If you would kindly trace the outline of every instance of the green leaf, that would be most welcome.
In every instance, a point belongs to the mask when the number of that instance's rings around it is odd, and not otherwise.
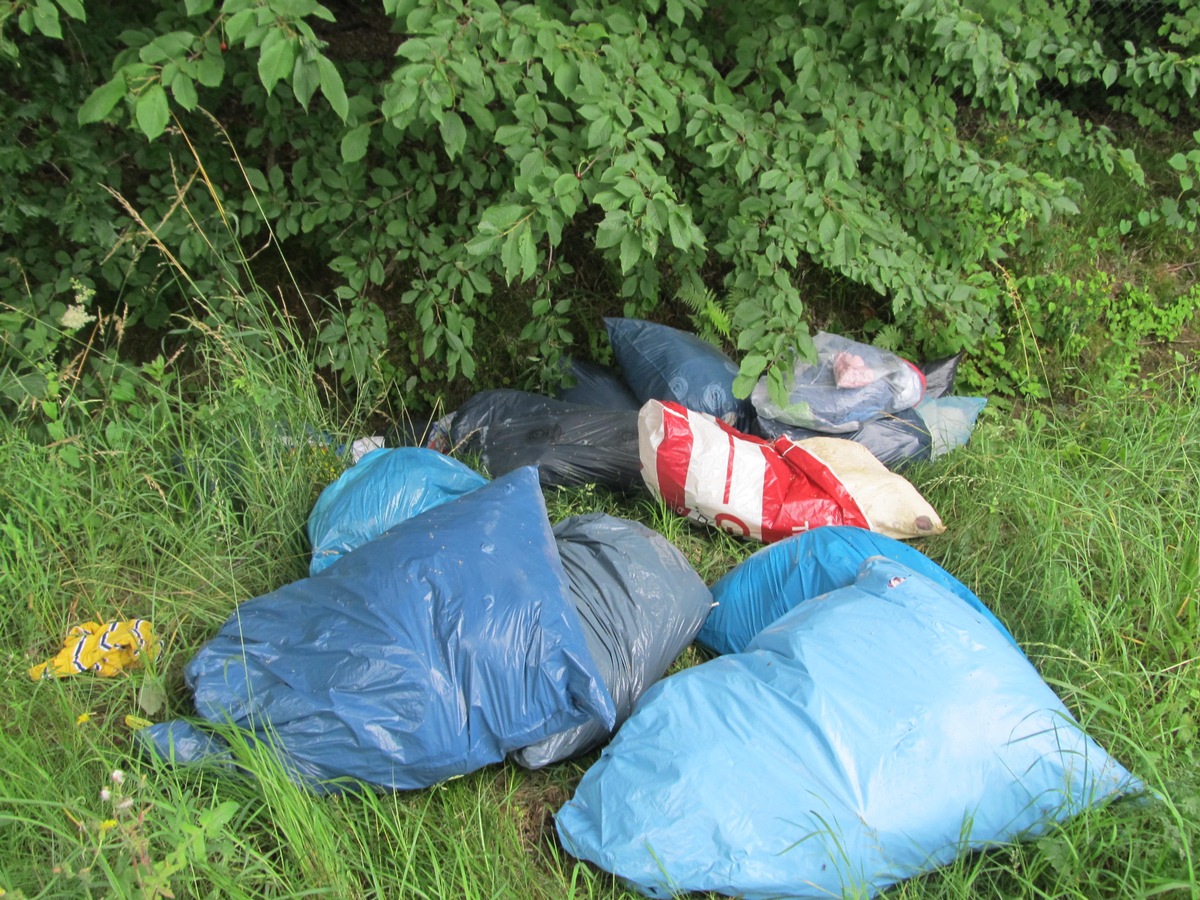
[[[153,83],[138,98],[135,105],[135,118],[138,126],[149,140],[153,140],[162,134],[168,124],[170,117],[168,101],[165,91],[160,83]]]
[[[49,0],[39,0],[31,9],[34,22],[39,32],[48,37],[62,39],[61,25],[57,7]]]
[[[830,247],[837,236],[839,229],[837,218],[832,210],[827,210],[820,221],[818,228],[818,239],[821,245],[827,248]]]
[[[368,146],[371,127],[369,123],[364,123],[349,130],[342,138],[340,151],[343,161],[349,163],[359,161],[365,157]]]
[[[1176,153],[1166,162],[1174,169],[1181,172],[1186,170],[1188,165],[1187,159],[1183,153]]]
[[[753,174],[753,166],[747,153],[741,152],[735,165],[735,172],[740,182],[744,184],[749,181]]]
[[[111,112],[116,105],[127,94],[127,86],[124,71],[119,71],[113,79],[97,87],[82,104],[78,113],[78,120],[80,125],[101,121]]]
[[[312,61],[297,56],[292,75],[292,84],[293,92],[297,100],[306,111],[311,100],[317,89],[320,79],[318,66]]]
[[[574,193],[579,187],[580,180],[572,171],[558,176],[555,180],[553,186],[553,191],[556,198],[560,198]]]
[[[563,97],[569,99],[571,98],[579,81],[579,67],[570,61],[563,61],[558,64],[553,73],[553,83]]]
[[[752,380],[756,381],[766,368],[768,363],[767,357],[760,354],[749,354],[743,358],[740,367],[739,372]]]
[[[195,33],[184,31],[177,31],[160,35],[141,48],[139,55],[141,61],[150,64],[155,64],[180,57],[187,53],[195,44],[197,39]]]
[[[494,138],[495,142],[504,146],[516,144],[528,138],[531,130],[529,126],[524,124],[511,124],[501,126],[496,130]]]
[[[225,18],[223,22],[224,34],[229,42],[236,42],[244,39],[256,24],[256,11],[253,7],[239,11]]]
[[[481,217],[481,225],[498,232],[505,232],[512,228],[526,213],[526,209],[523,205],[511,204],[503,204],[489,207],[484,211]]]
[[[225,64],[223,56],[218,52],[208,51],[196,60],[196,79],[205,87],[216,87],[221,84],[225,71]]]
[[[256,167],[248,166],[243,170],[247,181],[253,190],[266,193],[271,189],[268,181],[262,170]]]
[[[467,135],[467,131],[462,119],[455,111],[451,110],[445,113],[439,127],[440,133],[448,155],[451,160],[460,155],[465,145]]]
[[[67,15],[79,21],[86,21],[86,10],[81,0],[58,0],[58,4]]]
[[[531,228],[527,225],[520,230],[518,247],[521,259],[522,269],[522,280],[530,280],[536,272],[538,263],[536,247]]]
[[[672,243],[677,249],[684,250],[689,248],[692,243],[687,222],[677,208],[670,208],[668,215],[668,226]]]
[[[620,263],[622,274],[626,274],[636,265],[642,254],[642,245],[637,235],[632,231],[626,231],[621,240],[620,249]]]
[[[349,114],[349,104],[342,77],[335,64],[324,55],[317,55],[316,61],[320,77],[320,85],[322,93],[340,119],[345,123]]]
[[[176,102],[185,110],[194,110],[198,104],[198,96],[194,82],[189,76],[179,73],[171,83],[171,92]]]
[[[518,230],[514,230],[508,234],[501,249],[501,260],[506,280],[510,284],[520,271],[522,264]]]
[[[493,253],[503,239],[503,235],[498,233],[490,234],[478,234],[467,243],[466,248],[467,252],[473,256],[483,256]]]
[[[261,48],[257,67],[259,76],[267,93],[271,93],[276,85],[291,74],[295,59],[295,46],[292,38],[286,37],[278,28],[269,33]]]
[[[605,249],[615,246],[622,241],[628,227],[628,221],[627,214],[621,211],[613,211],[598,225],[595,244],[598,249]]]
[[[732,385],[732,391],[735,398],[744,399],[749,397],[758,381],[758,376],[750,376],[740,373],[735,378]]]

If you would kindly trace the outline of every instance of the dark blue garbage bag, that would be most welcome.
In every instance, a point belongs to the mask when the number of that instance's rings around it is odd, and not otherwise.
[[[481,487],[488,480],[464,464],[432,450],[410,447],[375,450],[367,454],[322,491],[309,516],[307,528],[312,548],[310,575],[317,574],[354,548],[381,535],[390,528],[426,510]]]
[[[295,779],[316,789],[336,789],[321,783],[346,776],[389,789],[421,788],[502,760],[506,754],[595,718],[611,728],[616,711],[587,645],[549,523],[535,470],[526,468],[424,512],[349,553],[321,573],[246,602],[184,668],[200,717],[249,729],[276,748]],[[163,756],[171,758],[172,722],[143,730],[144,738]]]
[[[737,399],[733,393],[733,383],[738,371],[738,365],[718,348],[694,335],[668,326],[637,319],[605,318],[604,323],[618,364],[625,380],[641,404],[651,399],[677,402],[689,409],[712,415],[742,432],[748,431],[755,415],[754,408],[748,400]]]
[[[567,381],[556,393],[557,399],[570,404],[592,406],[609,409],[620,409],[639,410],[641,404],[621,377],[613,368],[596,363],[568,358],[564,364]]]
[[[868,896],[973,851],[1041,834],[1090,806],[1142,789],[1142,784],[1085,733],[1023,655],[987,619],[937,583],[894,561],[876,557],[866,562],[856,583],[799,606],[759,634],[744,653],[727,655],[668,677],[651,688],[555,819],[565,849],[623,878],[647,896],[666,897],[684,891],[712,891],[748,898]]]
[[[636,522],[596,513],[564,519],[553,530],[592,657],[597,664],[616,707],[616,728],[626,719],[641,696],[691,642],[711,608],[712,594],[683,554],[662,535]],[[611,730],[597,719],[547,738],[513,755],[516,762],[534,769],[591,750],[607,739]]]
[[[455,412],[451,426],[451,441],[457,452],[478,454],[489,474],[499,475],[524,465],[536,465],[544,487],[580,486],[594,483],[618,491],[643,488],[638,447],[637,409],[611,409],[567,403],[537,393],[508,389],[494,389],[474,394]]]
[[[742,652],[760,631],[799,604],[854,583],[863,562],[874,555],[886,556],[929,578],[968,604],[1017,647],[1007,629],[971,590],[918,550],[898,540],[860,528],[845,526],[827,526],[798,534],[761,549],[731,569],[711,587],[715,605],[697,636],[697,641],[718,654]]]

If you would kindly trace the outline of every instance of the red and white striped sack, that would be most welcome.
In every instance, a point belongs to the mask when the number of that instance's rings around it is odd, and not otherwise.
[[[639,411],[639,452],[643,478],[648,488],[678,514],[750,539],[772,542],[816,527],[841,524],[866,528],[901,540],[943,532],[945,527],[933,508],[905,478],[890,471],[860,444],[840,438],[819,438],[796,442],[783,435],[772,443],[740,432],[710,415],[690,410],[676,403],[650,400]]]
[[[676,403],[649,400],[639,412],[639,450],[643,479],[651,491],[677,513],[698,523],[714,525],[739,536],[769,543],[819,526],[839,524],[869,527],[867,518],[832,469],[785,436],[772,443],[739,432],[711,415],[689,410]]]

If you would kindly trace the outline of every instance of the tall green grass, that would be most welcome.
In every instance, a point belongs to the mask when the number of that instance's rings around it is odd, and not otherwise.
[[[195,348],[198,365],[188,374],[152,365],[135,376],[136,389],[73,408],[69,396],[60,405],[71,426],[67,445],[39,438],[35,412],[0,423],[0,501],[3,682],[0,686],[0,886],[11,896],[236,896],[621,898],[632,896],[614,879],[564,855],[553,837],[553,813],[569,796],[590,757],[533,773],[503,764],[421,792],[316,796],[293,785],[269,747],[234,739],[234,766],[181,770],[150,763],[137,752],[126,716],[163,720],[192,712],[180,668],[240,602],[306,573],[304,524],[314,496],[339,470],[323,434],[347,436],[355,423],[332,422],[308,354],[290,326],[263,309],[258,327],[205,329]],[[1092,735],[1144,779],[1158,799],[1094,810],[1039,840],[968,857],[890,892],[904,898],[1195,896],[1200,788],[1195,740],[1200,658],[1200,420],[1194,391],[1176,381],[1124,396],[1100,390],[1072,407],[983,420],[967,448],[911,475],[949,524],[947,535],[920,545],[989,603]],[[134,616],[151,618],[163,641],[162,654],[148,667],[108,680],[84,676],[33,683],[25,669],[55,652],[65,630],[76,621]],[[725,536],[694,529],[651,501],[582,490],[554,492],[548,500],[552,518],[597,509],[640,519],[668,534],[710,583],[754,548]]]

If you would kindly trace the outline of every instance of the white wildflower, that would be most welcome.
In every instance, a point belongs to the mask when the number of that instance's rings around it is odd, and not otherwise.
[[[117,785],[123,784],[125,778],[125,774],[122,770],[118,769],[111,772],[111,780]]]
[[[90,313],[82,305],[70,305],[62,315],[60,319],[60,324],[68,330],[75,331],[96,320],[96,316]]]

